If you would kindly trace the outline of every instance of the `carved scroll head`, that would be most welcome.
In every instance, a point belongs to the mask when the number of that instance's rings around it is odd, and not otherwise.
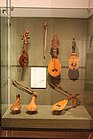
[[[72,53],[75,53],[76,49],[76,44],[75,37],[73,37],[72,44]]]
[[[59,42],[58,37],[56,32],[53,36],[53,38],[51,42],[52,42],[52,47],[57,48],[58,48],[59,44]]]

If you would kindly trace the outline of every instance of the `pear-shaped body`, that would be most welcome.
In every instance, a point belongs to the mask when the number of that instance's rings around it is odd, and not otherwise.
[[[20,97],[19,93],[16,97],[16,101],[10,106],[11,113],[16,114],[20,113],[21,106],[20,101]]]
[[[38,107],[36,103],[36,95],[33,94],[32,97],[31,101],[26,107],[27,112],[30,113],[37,113]]]
[[[28,61],[28,55],[26,51],[27,50],[23,50],[21,55],[19,59],[19,62],[23,70],[27,67]]]

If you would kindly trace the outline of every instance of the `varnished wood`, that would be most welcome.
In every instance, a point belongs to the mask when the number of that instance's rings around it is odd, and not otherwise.
[[[12,83],[13,85],[21,90],[22,90],[30,94],[35,94],[33,95],[37,96],[37,93],[30,88],[28,88],[28,87],[23,85],[16,81],[12,81]]]
[[[78,57],[76,53],[72,53],[69,60],[69,69],[73,70],[77,70],[79,67],[79,61]]]
[[[19,129],[14,130],[10,129],[12,130],[6,130],[0,129],[0,137],[5,138],[9,138],[7,137],[11,138],[9,137],[16,138],[36,138],[34,139],[38,138],[45,139],[45,138],[50,139],[89,139],[89,137],[92,133],[93,134],[91,131],[92,130],[79,130],[81,129],[75,130],[74,129],[68,130],[64,130],[66,129],[60,130],[61,129],[57,130],[52,130],[54,129],[50,130],[46,130],[48,129],[42,130],[44,129],[36,130],[27,130],[29,131],[25,130],[17,130]],[[93,139],[93,137],[92,135],[90,139]]]
[[[69,68],[68,75],[69,79],[74,81],[78,79],[79,77],[79,69],[78,71],[79,65],[79,59],[76,52],[76,46],[75,37],[73,37],[72,44],[72,53],[69,59]]]
[[[62,111],[68,103],[68,101],[71,101],[71,107],[69,108],[76,108],[79,104],[80,106],[80,101],[77,97],[81,94],[75,93],[73,94],[68,92],[67,90],[61,89],[63,88],[59,85],[53,84],[51,82],[51,87],[57,91],[61,93],[66,96],[66,99],[60,101],[52,105],[52,112],[55,112],[53,111],[57,112],[58,110],[58,112]],[[59,114],[60,114],[61,113],[59,113]]]
[[[52,106],[52,112],[57,111],[62,111],[64,109],[68,102],[68,99],[64,99],[64,100],[58,102],[53,105]]]
[[[26,109],[28,113],[33,113],[31,114],[36,113],[37,113],[38,107],[36,103],[36,95],[33,94],[32,97],[31,101],[26,107]]]
[[[20,97],[19,93],[16,97],[16,101],[10,106],[11,113],[16,114],[20,113],[21,106],[20,101]]]
[[[55,77],[59,75],[60,75],[61,71],[61,65],[58,59],[56,58],[52,58],[50,61],[49,65],[48,66],[48,71],[51,76]]]
[[[61,71],[61,65],[58,59],[59,49],[58,50],[59,42],[58,37],[56,33],[53,35],[53,38],[51,42],[52,42],[52,47],[50,53],[52,57],[49,63],[48,68],[48,72],[51,76],[56,77],[60,75]]]
[[[24,69],[25,69],[28,63],[28,53],[27,52],[28,40],[29,39],[28,34],[30,32],[26,31],[25,30],[23,37],[22,36],[23,44],[23,49],[20,56],[19,61],[20,65],[24,71]]]

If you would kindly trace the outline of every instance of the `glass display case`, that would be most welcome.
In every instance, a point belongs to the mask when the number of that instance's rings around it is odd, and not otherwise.
[[[8,10],[11,10],[11,15],[7,14],[7,9],[1,8],[0,24],[0,34],[1,56],[1,127],[5,129],[10,128],[16,129],[20,128],[25,129],[39,128],[48,129],[93,129],[93,9],[88,10],[86,9],[79,9],[37,8],[12,8]]]

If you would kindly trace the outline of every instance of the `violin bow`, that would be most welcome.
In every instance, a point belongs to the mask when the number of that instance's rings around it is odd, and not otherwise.
[[[47,33],[48,25],[46,21],[44,21],[43,24],[44,33],[43,34],[43,56],[44,60],[46,57],[46,53],[47,41]]]

